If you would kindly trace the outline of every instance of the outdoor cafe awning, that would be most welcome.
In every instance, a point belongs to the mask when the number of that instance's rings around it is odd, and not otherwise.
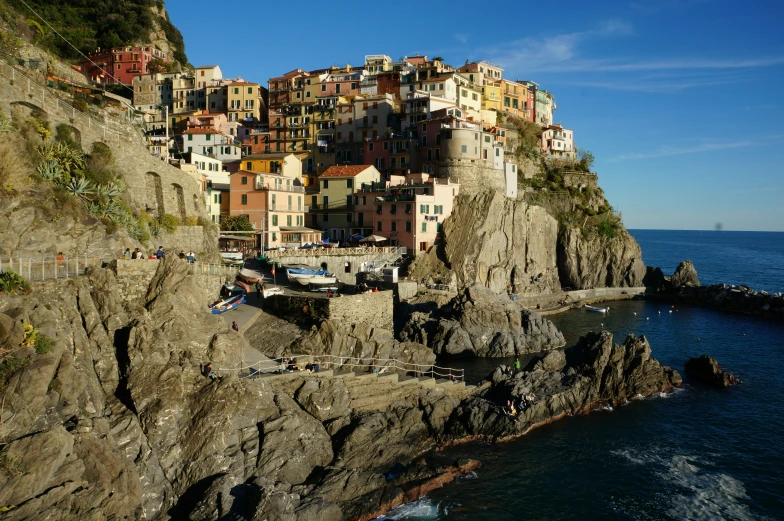
[[[361,243],[373,243],[386,241],[387,239],[381,236],[375,235],[371,235],[359,241]]]

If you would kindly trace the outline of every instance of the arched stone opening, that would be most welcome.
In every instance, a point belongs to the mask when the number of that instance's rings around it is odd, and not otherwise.
[[[162,185],[160,175],[154,172],[147,172],[145,175],[145,197],[143,203],[147,212],[154,217],[159,217],[165,213],[164,201]]]
[[[184,194],[184,191],[181,185],[174,183],[173,182],[171,186],[174,191],[176,199],[177,207],[177,216],[183,220],[187,217],[186,210]]]

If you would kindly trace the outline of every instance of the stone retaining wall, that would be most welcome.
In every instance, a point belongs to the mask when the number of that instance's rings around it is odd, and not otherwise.
[[[497,170],[489,166],[485,166],[482,161],[464,160],[457,159],[447,160],[442,159],[440,163],[439,172],[439,177],[449,178],[451,182],[459,183],[461,193],[469,193],[474,194],[488,189],[500,191],[504,193],[506,188],[504,174],[503,170]]]
[[[354,295],[346,295],[335,298],[327,298],[323,296],[299,295],[275,295],[265,300],[265,308],[281,318],[299,324],[306,325],[318,323],[322,320],[337,320],[349,324],[360,323],[373,327],[392,329],[393,325],[393,291],[380,291],[379,292]]]
[[[289,256],[285,255],[277,256],[270,260],[275,262],[276,266],[281,265],[302,264],[315,267],[322,267],[326,266],[327,271],[334,274],[343,284],[357,285],[356,274],[362,271],[363,263],[376,261],[384,254],[376,252],[366,254],[349,254],[345,255],[325,254],[319,254],[317,249],[310,255],[304,255],[300,254],[298,249],[298,254]],[[279,274],[285,275],[282,269]]]
[[[158,260],[117,260],[111,262],[108,267],[116,272],[117,281],[121,291],[126,300],[139,304],[143,303],[151,280],[157,270]],[[199,285],[205,288],[211,296],[217,296],[227,277],[220,275],[196,273],[195,276]]]

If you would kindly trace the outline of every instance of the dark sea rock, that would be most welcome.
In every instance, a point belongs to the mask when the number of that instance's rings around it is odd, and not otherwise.
[[[429,314],[414,313],[400,334],[402,338],[430,345],[436,354],[458,356],[503,357],[542,351],[564,345],[564,338],[552,322],[532,311],[523,309],[519,304],[482,286],[474,285],[466,288],[448,303]]]
[[[740,380],[730,373],[720,368],[716,359],[708,355],[701,355],[700,357],[690,358],[685,365],[685,370],[686,374],[701,382],[712,385],[724,388],[740,384]]]
[[[696,287],[700,286],[698,275],[692,261],[688,260],[683,260],[676,268],[672,276],[668,277],[664,275],[661,269],[648,266],[642,283],[649,289],[658,292],[675,292],[685,287]]]

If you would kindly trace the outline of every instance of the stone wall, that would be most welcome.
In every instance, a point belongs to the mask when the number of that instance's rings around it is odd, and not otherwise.
[[[574,187],[581,188],[590,187],[594,189],[598,188],[598,178],[597,174],[589,173],[564,173],[562,175],[565,187]]]
[[[109,263],[109,268],[115,271],[118,285],[121,292],[125,299],[136,304],[143,304],[150,282],[158,267],[158,260],[116,260]],[[207,289],[208,293],[217,297],[222,285],[226,281],[226,276],[213,274],[199,273],[202,264],[194,264],[198,284]]]
[[[28,88],[28,79],[16,73],[11,85],[11,69],[5,65],[0,71],[0,107],[7,116],[17,114],[24,119],[34,111],[44,112],[52,130],[60,124],[72,126],[84,151],[89,152],[94,143],[101,143],[109,148],[128,188],[128,194],[132,208],[146,210],[155,217],[167,212],[181,218],[192,217],[209,219],[206,213],[199,184],[189,175],[149,154],[140,129],[129,123],[114,119],[109,120],[104,110],[104,122],[76,111],[69,103],[53,96],[53,91],[31,81]],[[217,243],[207,249],[203,236],[193,233],[183,237],[182,249],[192,249],[204,256],[217,257]]]
[[[364,263],[378,260],[383,254],[376,251],[368,254],[358,254],[336,255],[320,254],[318,250],[313,250],[312,254],[302,255],[299,249],[298,254],[289,256],[285,255],[280,256],[276,256],[272,259],[277,266],[281,265],[302,264],[310,266],[325,268],[329,273],[333,273],[342,283],[353,285],[357,283],[356,277],[357,273],[361,272]],[[285,276],[283,269],[278,272]]]
[[[392,329],[393,323],[393,291],[380,291],[379,292],[354,295],[346,295],[336,298],[327,298],[323,296],[299,295],[275,295],[265,300],[265,308],[279,317],[301,325],[308,325],[331,319],[350,324],[363,324],[373,327]]]
[[[442,159],[440,163],[439,174],[440,177],[448,177],[451,182],[460,183],[460,187],[461,193],[467,193],[474,194],[489,189],[505,192],[505,182],[503,170],[497,170],[487,165],[480,161],[453,159]]]

